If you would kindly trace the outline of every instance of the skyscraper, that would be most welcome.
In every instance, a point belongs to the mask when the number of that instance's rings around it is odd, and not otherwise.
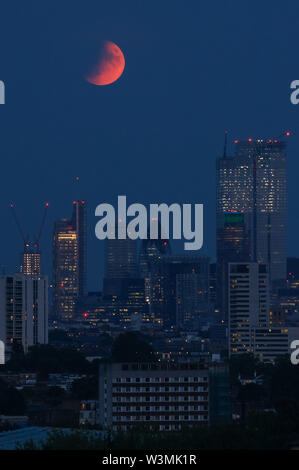
[[[73,202],[73,213],[71,219],[65,219],[55,222],[54,226],[53,241],[53,310],[55,315],[64,319],[72,318],[76,310],[76,304],[80,297],[84,296],[86,287],[86,202],[81,200]]]
[[[240,353],[249,353],[253,352],[253,344],[254,340],[252,336],[255,327],[259,327],[266,328],[269,324],[269,288],[268,267],[266,264],[251,262],[253,263],[229,263],[229,296],[228,300],[229,316],[229,355]]]
[[[249,234],[246,229],[244,213],[234,212],[224,213],[223,224],[219,227],[217,227],[216,239],[217,257],[217,286],[216,303],[217,309],[220,314],[218,320],[227,323],[228,315],[228,263],[233,262],[250,261],[249,244]]]
[[[236,142],[236,153],[234,157],[229,157],[225,155],[217,160],[216,176],[217,180],[217,229],[223,228],[225,215],[230,212],[243,212],[246,229],[249,234],[249,248],[251,260],[268,264],[270,281],[285,279],[286,271],[286,143],[278,140],[256,140],[250,139],[246,141]]]
[[[209,258],[205,256],[194,255],[190,254],[183,254],[174,256],[165,256],[163,259],[163,270],[165,278],[165,304],[164,311],[165,323],[179,328],[196,329],[209,321]]]
[[[137,240],[134,240],[128,237],[124,239],[116,237],[117,238],[106,238],[104,248],[104,294],[107,295],[117,297],[122,297],[126,296],[127,282],[128,279],[138,279],[137,248]],[[120,219],[115,228],[115,232],[117,233],[122,222]]]
[[[121,239],[115,238],[117,239],[105,239],[105,279],[119,279],[138,278],[137,252],[137,240],[133,240],[129,238]]]
[[[162,231],[160,222],[158,222],[158,239],[150,239],[150,233],[151,227],[148,228],[147,239],[142,240],[141,244],[141,248],[139,256],[139,272],[142,279],[144,279],[145,291],[145,298],[148,306],[149,316],[152,320],[160,323],[163,321],[165,306],[165,296],[166,292],[165,285],[166,281],[163,262],[163,257],[171,255],[171,249],[170,240],[162,238]]]
[[[5,276],[0,279],[0,338],[5,344],[5,351],[6,359],[9,359],[14,344],[21,345],[26,353],[29,347],[38,344],[44,344],[48,343],[48,281],[47,277],[39,276],[31,276],[20,273],[17,273],[11,276]]]

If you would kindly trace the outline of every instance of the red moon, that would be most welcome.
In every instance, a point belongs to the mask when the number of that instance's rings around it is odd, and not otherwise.
[[[101,48],[101,52],[98,61],[92,69],[90,73],[85,77],[88,82],[95,85],[108,85],[114,82],[122,75],[125,65],[125,59],[123,54],[120,48],[114,43],[110,41],[102,41]]]

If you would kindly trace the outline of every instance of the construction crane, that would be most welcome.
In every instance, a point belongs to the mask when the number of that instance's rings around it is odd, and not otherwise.
[[[13,203],[9,204],[11,209],[18,229],[24,244],[24,253],[28,251],[29,251],[30,247],[33,247],[37,253],[39,250],[39,244],[42,234],[46,219],[49,205],[48,201],[47,203],[46,201],[43,214],[42,219],[39,230],[34,242],[30,241],[29,235],[25,236],[20,222],[18,217]]]
[[[50,203],[46,202],[42,219],[39,231],[34,243],[34,246],[37,251],[39,250],[39,244],[42,234],[46,219],[48,211],[49,204]]]

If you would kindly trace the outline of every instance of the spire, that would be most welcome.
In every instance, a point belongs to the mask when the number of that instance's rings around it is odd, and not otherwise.
[[[227,154],[227,138],[228,132],[226,129],[225,133],[224,148],[223,154],[223,158],[226,158]]]

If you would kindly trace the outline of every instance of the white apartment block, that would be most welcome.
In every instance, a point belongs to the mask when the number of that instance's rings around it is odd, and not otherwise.
[[[199,364],[150,363],[148,364],[140,363],[115,364],[104,364],[100,365],[99,400],[99,416],[100,424],[104,429],[120,430],[124,431],[139,424],[147,425],[151,428],[155,427],[161,430],[179,430],[183,425],[193,426],[209,422],[209,387],[208,370]]]

